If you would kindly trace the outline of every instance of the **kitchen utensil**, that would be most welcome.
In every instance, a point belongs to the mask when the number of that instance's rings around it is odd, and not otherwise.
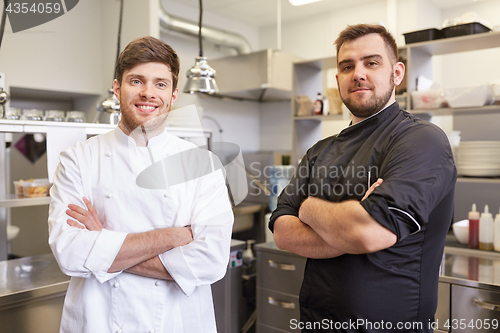
[[[81,123],[85,122],[85,113],[80,111],[68,111],[66,115],[66,121],[69,122],[76,122]]]
[[[44,121],[50,121],[63,122],[65,119],[65,113],[64,111],[54,110],[47,110],[45,113]]]
[[[43,110],[33,109],[23,109],[22,112],[22,119],[25,120],[39,121],[43,120],[44,113]]]
[[[469,223],[469,221],[467,220],[463,220],[453,223],[452,227],[454,234],[458,240],[461,244],[468,244]]]

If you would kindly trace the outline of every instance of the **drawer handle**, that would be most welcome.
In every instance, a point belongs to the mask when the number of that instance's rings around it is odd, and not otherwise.
[[[474,304],[485,309],[491,310],[494,311],[500,311],[500,305],[490,303],[482,301],[480,301],[474,298],[473,303]]]
[[[295,265],[291,264],[283,264],[277,263],[272,260],[268,260],[269,266],[275,268],[283,270],[291,271],[295,271],[296,270]]]
[[[292,302],[286,302],[278,301],[271,297],[268,297],[268,303],[275,306],[281,307],[287,309],[295,309],[295,304]]]

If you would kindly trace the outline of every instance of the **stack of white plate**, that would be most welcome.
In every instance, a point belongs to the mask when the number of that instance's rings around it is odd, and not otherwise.
[[[467,176],[488,177],[500,176],[500,141],[461,141],[458,151],[457,166],[459,175]]]

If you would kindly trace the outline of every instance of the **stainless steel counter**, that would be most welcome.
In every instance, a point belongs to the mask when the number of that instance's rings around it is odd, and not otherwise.
[[[52,254],[37,256],[5,261],[0,261],[0,308],[25,300],[61,292],[65,292],[69,283],[69,277],[61,272]],[[500,253],[490,252],[446,246],[440,274],[440,281],[444,282],[500,291]],[[258,245],[276,251],[281,251],[272,242]]]
[[[35,332],[40,333],[57,331],[62,311],[62,305],[69,282],[69,278],[61,272],[52,254],[38,256],[5,261],[0,261],[0,327],[10,333],[19,332]],[[469,287],[492,291],[500,292],[500,254],[498,253],[446,246],[440,273],[440,282],[447,285]],[[268,251],[286,252],[276,248],[275,243],[258,244],[258,247]]]
[[[0,325],[2,332],[17,333],[51,333],[58,332],[64,299],[69,282],[69,277],[62,274],[52,254],[43,255],[0,262]]]
[[[40,297],[60,292],[65,292],[68,286],[70,278],[61,272],[52,254],[43,255],[5,261],[0,261],[0,307],[37,297]]]
[[[440,274],[440,282],[445,282],[451,284],[484,289],[493,291],[500,292],[500,258],[498,258],[498,253],[480,253],[485,251],[463,249],[450,247],[446,247]]]
[[[61,272],[52,253],[43,255],[5,261],[0,261],[0,332],[11,333],[49,333],[58,332],[62,313],[63,305],[70,278]],[[221,320],[226,325],[243,325],[235,318],[231,318],[229,311],[235,309],[233,296],[239,301],[239,293],[229,292],[230,288],[241,287],[241,265],[230,265],[230,274],[218,282],[214,294],[214,302]],[[245,242],[231,239],[231,251],[242,251],[245,246]],[[239,277],[234,274],[239,271]]]

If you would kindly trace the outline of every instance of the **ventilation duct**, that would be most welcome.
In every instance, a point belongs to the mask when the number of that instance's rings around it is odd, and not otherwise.
[[[251,47],[248,41],[241,35],[210,27],[203,26],[202,31],[203,38],[208,41],[217,45],[235,49],[238,54],[246,54],[252,51]],[[196,22],[187,20],[167,14],[163,8],[160,0],[160,9],[159,13],[160,27],[167,30],[172,31],[197,38],[198,36],[198,23]]]
[[[279,51],[267,49],[251,53],[251,46],[246,39],[240,35],[214,28],[204,26],[201,31],[204,39],[215,44],[235,49],[239,55],[210,60],[210,65],[216,72],[216,79],[219,92],[215,97],[227,97],[235,99],[256,101],[260,102],[290,100],[292,87],[292,72],[293,62],[302,60],[301,58]],[[160,0],[160,9],[159,16],[161,28],[198,38],[198,23],[190,21],[167,14],[163,8]]]

